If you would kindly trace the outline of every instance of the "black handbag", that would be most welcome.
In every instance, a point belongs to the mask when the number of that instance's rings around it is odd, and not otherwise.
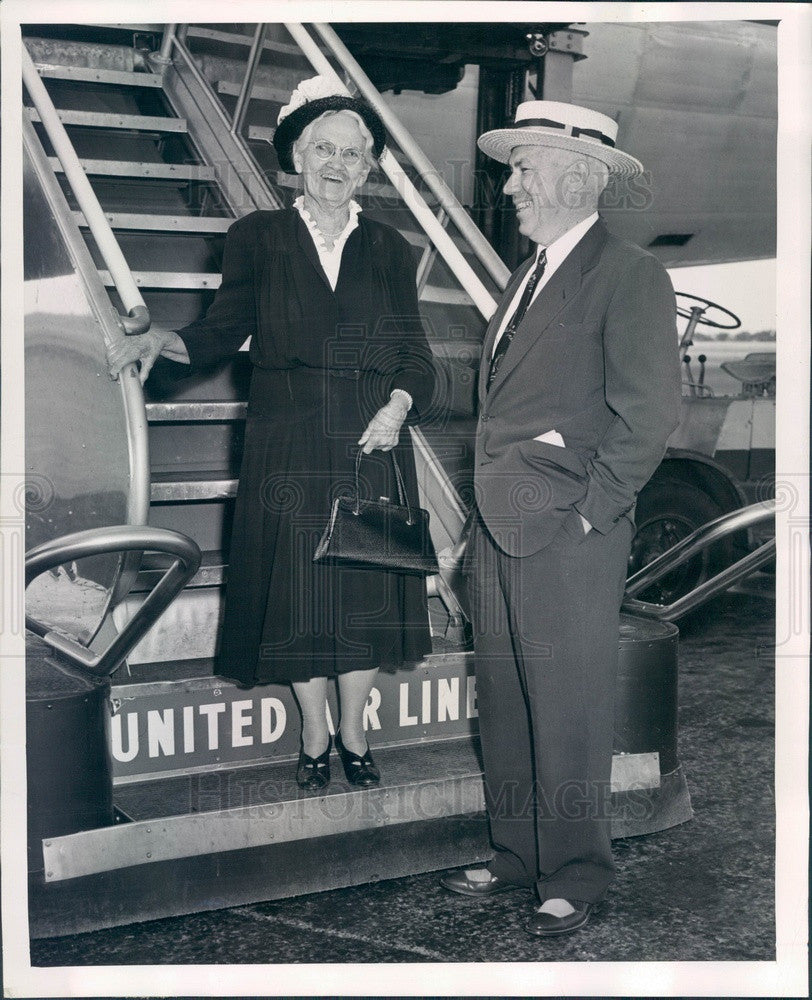
[[[362,453],[359,449],[355,467],[355,495],[340,497],[334,500],[329,521],[323,533],[313,558],[313,562],[331,562],[426,575],[438,573],[439,569],[429,530],[429,515],[426,510],[409,504],[400,470],[394,453],[390,452],[394,468],[399,503],[394,503],[386,499],[374,500],[362,499],[360,495],[359,474]]]

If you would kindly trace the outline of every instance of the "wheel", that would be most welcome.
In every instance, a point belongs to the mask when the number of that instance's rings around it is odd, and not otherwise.
[[[723,509],[698,487],[676,479],[659,479],[649,483],[639,495],[635,518],[636,530],[632,543],[629,565],[630,576],[672,547],[695,530],[724,513]],[[637,595],[637,599],[659,604],[669,604],[692,590],[715,572],[726,558],[726,547],[724,542],[703,551]]]

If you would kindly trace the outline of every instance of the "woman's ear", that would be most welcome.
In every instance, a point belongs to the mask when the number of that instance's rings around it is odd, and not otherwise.
[[[291,158],[297,174],[302,173],[303,159],[300,151],[294,146],[292,150]]]

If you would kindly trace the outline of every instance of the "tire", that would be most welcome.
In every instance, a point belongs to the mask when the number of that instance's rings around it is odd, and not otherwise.
[[[640,493],[635,516],[636,531],[632,543],[629,565],[630,576],[698,528],[723,514],[724,510],[702,490],[686,482],[675,479],[659,479],[650,482]],[[722,542],[698,554],[687,563],[677,568],[636,596],[641,600],[659,604],[669,604],[688,593],[711,576],[729,560],[726,543]]]

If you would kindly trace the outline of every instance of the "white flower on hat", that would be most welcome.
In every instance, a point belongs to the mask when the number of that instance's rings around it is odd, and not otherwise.
[[[306,103],[314,100],[337,95],[343,96],[347,93],[338,82],[323,75],[319,75],[302,81],[292,93],[289,103],[280,109],[277,124],[279,124],[291,113]]]

